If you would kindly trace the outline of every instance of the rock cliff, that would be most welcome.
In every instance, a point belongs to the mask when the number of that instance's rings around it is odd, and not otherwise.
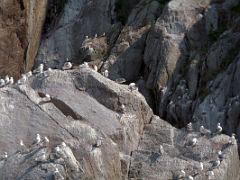
[[[1,2],[1,52],[2,62],[0,71],[3,76],[7,74],[16,77],[32,68],[41,72],[24,74],[16,84],[3,85],[8,79],[1,81],[0,96],[0,145],[0,176],[4,179],[150,179],[166,180],[171,179],[194,179],[239,180],[239,169],[238,140],[240,136],[240,87],[238,82],[240,74],[240,27],[240,0],[234,0],[121,0],[86,0],[82,1],[72,0],[31,2],[14,0]],[[63,68],[67,61],[72,62],[71,67]]]
[[[0,75],[4,75],[8,74],[15,77],[15,78],[19,78],[21,73],[23,73],[32,69],[36,55],[38,51],[43,26],[46,14],[47,0],[43,0],[39,1],[33,0],[30,1],[26,0],[2,0],[0,4],[0,39],[1,43],[0,56]]]

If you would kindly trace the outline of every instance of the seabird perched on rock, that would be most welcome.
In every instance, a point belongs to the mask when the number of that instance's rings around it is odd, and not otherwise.
[[[193,130],[192,123],[190,121],[187,125],[187,130],[188,132],[192,132]]]
[[[194,179],[190,174],[187,179],[190,180],[194,180]]]
[[[139,90],[138,89],[135,83],[130,83],[128,87],[128,88],[131,92],[135,90]]]
[[[203,18],[203,14],[199,13],[197,16],[197,20],[201,20]]]
[[[60,152],[60,147],[58,145],[55,149],[56,152]]]
[[[103,73],[104,76],[107,77],[109,76],[109,74],[108,70],[105,70]]]
[[[47,136],[44,137],[44,142],[45,144],[49,144],[49,140]]]
[[[62,68],[64,70],[68,70],[72,68],[72,63],[70,62],[65,62]]]
[[[209,171],[207,172],[208,180],[213,180],[214,178],[214,172],[213,171]]]
[[[201,135],[210,135],[211,133],[211,131],[205,128],[203,127],[205,126],[200,126],[200,131]]]
[[[105,36],[106,35],[105,31],[102,36]]]
[[[102,140],[98,139],[96,143],[96,144],[93,145],[94,148],[97,148],[101,146],[102,144]]]
[[[122,113],[124,113],[126,110],[126,108],[124,104],[122,104],[120,108]]]
[[[5,80],[4,79],[0,79],[0,87],[4,87],[5,85]]]
[[[46,152],[44,151],[40,153],[35,159],[35,161],[40,162],[45,162],[47,159]]]
[[[2,159],[6,160],[8,157],[8,153],[6,152],[4,152],[3,157]]]
[[[25,152],[27,149],[24,143],[23,144],[23,140],[20,140],[20,144],[19,142],[20,146],[20,152]]]
[[[179,175],[178,176],[179,180],[181,178],[185,178],[186,176],[186,174],[184,170],[181,170]]]
[[[215,160],[217,161],[212,161],[212,168],[217,168],[221,163],[220,159]]]
[[[61,143],[61,147],[65,147],[63,148],[67,147],[66,143],[64,142],[63,142]]]
[[[87,62],[82,63],[84,64],[79,65],[80,68],[89,68],[89,66]]]
[[[39,144],[41,142],[41,138],[40,134],[36,134],[36,144]]]
[[[197,137],[196,139],[195,137],[191,139],[189,143],[191,146],[195,146],[197,143]]]
[[[49,94],[45,94],[45,97],[43,99],[42,97],[42,101],[47,102],[51,101],[51,96]]]
[[[97,38],[98,36],[96,33],[94,37]]]
[[[93,68],[95,72],[96,71],[97,73],[98,69],[98,68],[95,64]]]
[[[20,146],[24,146],[23,140],[20,140]]]
[[[235,134],[232,134],[231,138],[230,136],[229,144],[234,145],[238,144],[237,143],[237,141],[235,137]]]
[[[45,66],[41,63],[38,67],[38,68],[33,71],[33,73],[37,74],[38,73],[43,73],[44,67]]]
[[[54,172],[54,179],[57,180],[64,180],[65,179],[60,173],[57,167]]]
[[[159,146],[159,151],[162,156],[165,152],[162,145]]]
[[[219,152],[218,150],[218,157],[220,160],[221,161],[222,161],[224,157],[223,156],[221,149]]]
[[[50,68],[48,68],[47,71],[44,72],[44,76],[46,77],[50,75],[50,72],[52,72],[52,69]]]
[[[222,128],[220,124],[221,123],[217,123],[217,129],[216,133],[219,134],[222,132]]]
[[[203,162],[200,162],[199,167],[201,172],[202,170],[203,172],[204,167]]]
[[[88,47],[88,51],[91,55],[94,51],[94,48],[92,47]]]
[[[116,83],[121,84],[126,82],[126,79],[122,78],[117,78],[115,81]]]
[[[32,71],[28,71],[30,72],[26,73],[26,75],[28,78],[32,76]]]
[[[9,84],[10,80],[9,76],[7,74],[5,77],[5,83],[6,85]]]
[[[10,77],[9,84],[12,85],[14,84],[14,80],[13,77]]]
[[[20,84],[25,83],[27,80],[27,76],[24,74],[22,74],[21,76],[21,80],[20,78],[17,83]]]
[[[90,37],[87,36],[85,36],[85,40],[86,40]]]

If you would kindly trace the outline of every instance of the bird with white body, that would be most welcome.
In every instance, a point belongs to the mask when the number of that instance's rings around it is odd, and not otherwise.
[[[203,171],[204,167],[203,162],[200,162],[199,167],[200,171]]]
[[[26,73],[26,75],[28,78],[32,76],[32,71],[30,71]]]
[[[188,180],[194,180],[194,179],[190,174],[187,179]]]
[[[126,110],[126,108],[124,104],[121,104],[120,109],[123,114]]]
[[[97,73],[98,69],[98,68],[95,64],[93,68],[95,72],[96,71]]]
[[[62,142],[60,146],[64,148],[67,147],[66,143],[64,142]]]
[[[106,69],[103,73],[104,77],[108,77],[109,75],[108,69],[107,71]]]
[[[182,179],[186,177],[186,172],[183,170],[181,170],[178,176],[179,180],[181,177]]]
[[[208,171],[207,174],[208,180],[213,180],[214,178],[214,172],[212,171]]]
[[[220,124],[221,123],[217,123],[217,129],[216,133],[219,134],[221,133],[223,129],[222,128]]]
[[[5,80],[4,79],[0,79],[0,87],[4,87],[5,85]]]
[[[206,135],[210,135],[211,133],[211,131],[207,129],[203,126],[200,126],[200,131],[201,135],[204,135],[202,136]]]
[[[138,89],[135,83],[130,83],[128,86],[128,88],[131,92],[136,90],[137,92]]]
[[[13,85],[14,83],[14,78],[12,77],[10,77],[9,82],[10,85]]]
[[[164,149],[162,145],[159,146],[159,151],[162,156],[165,152]]]
[[[65,179],[60,173],[57,167],[54,172],[54,179],[57,180],[64,180]]]
[[[189,145],[191,146],[195,146],[197,143],[197,138],[195,137],[193,138],[189,141]]]
[[[41,142],[41,138],[40,134],[36,134],[36,144],[39,144]]]
[[[45,151],[44,151],[39,154],[38,155],[35,159],[35,161],[40,162],[46,162],[47,160],[47,156]]]
[[[216,159],[218,160],[212,161],[212,168],[217,168],[221,163],[220,159]]]
[[[49,140],[47,136],[44,137],[44,142],[46,145],[49,144],[50,141]]]
[[[221,161],[222,161],[224,157],[222,151],[220,151],[222,150],[218,151],[218,157],[220,160]]]
[[[9,84],[10,80],[9,76],[7,74],[5,77],[5,83],[6,85]]]
[[[229,140],[229,144],[234,145],[238,144],[237,143],[237,141],[235,137],[235,133],[234,135],[233,133]]]
[[[189,122],[187,125],[187,130],[188,132],[192,132],[193,131],[192,122]]]
[[[87,62],[82,63],[84,64],[79,65],[80,68],[89,68],[89,66]]]
[[[44,65],[42,64],[41,64],[34,70],[33,71],[34,74],[40,73],[43,73],[44,69]]]
[[[70,62],[65,62],[62,68],[64,70],[68,70],[72,68],[72,63]]]
[[[6,152],[5,151],[2,157],[2,159],[6,160],[8,157],[8,153]]]

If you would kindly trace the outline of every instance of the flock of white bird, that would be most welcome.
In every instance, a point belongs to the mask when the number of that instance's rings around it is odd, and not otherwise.
[[[43,138],[41,138],[40,134],[36,134],[36,137],[32,145],[32,146],[41,147],[47,147],[49,145],[50,141],[48,137],[46,136]],[[46,162],[47,160],[47,156],[46,151],[42,151],[34,160],[37,162]],[[30,152],[30,150],[24,143],[22,139],[19,142],[19,147],[18,152],[23,153]],[[60,149],[63,148],[67,147],[67,146],[65,142],[62,142],[60,145],[55,148],[55,152],[58,153],[62,150]],[[5,151],[1,157],[1,162],[2,160],[6,161],[8,157],[8,153],[6,152]],[[61,177],[61,173],[60,175],[58,168],[55,168],[54,175],[57,177]],[[63,176],[62,179],[64,179]]]
[[[21,75],[21,78],[15,84],[20,85],[24,83],[34,74],[40,74],[44,73],[44,75],[49,75],[47,74],[53,70],[49,67],[45,72],[44,69],[44,65],[40,64],[37,68],[33,70]],[[34,142],[35,145],[44,146],[48,145],[49,143],[49,138],[45,136],[42,140],[40,134],[36,134],[36,138]],[[13,77],[9,77],[8,74],[4,79],[0,79],[0,88],[10,85],[14,85],[14,81]],[[24,144],[23,140],[20,140],[19,145],[20,149],[19,147],[20,152],[28,152],[28,148]],[[62,68],[62,70],[69,70],[73,68],[73,64],[71,62],[67,61],[68,62],[65,62]],[[41,156],[39,156],[34,160],[37,161],[46,161],[46,156],[45,152],[42,152]],[[132,93],[132,91],[139,90],[138,89],[135,83],[130,83],[128,87],[128,88]],[[1,157],[1,160],[7,160],[9,154],[5,151]],[[82,63],[84,64],[79,65],[80,68],[90,68],[89,64],[86,62]],[[63,141],[61,145],[56,147],[55,149],[56,153],[60,151],[60,146],[65,147],[66,147],[66,145]],[[110,76],[108,70],[104,70],[101,74],[106,77]],[[94,64],[93,69],[94,71],[98,72],[98,67]],[[59,175],[59,171],[57,167],[54,172],[54,173]],[[46,94],[45,96],[47,96],[44,98],[51,99],[50,95]],[[122,111],[125,111],[125,107],[123,104],[121,107]],[[98,141],[97,145],[100,146],[100,144]]]
[[[224,158],[222,152],[223,151],[218,151],[218,158],[214,161],[210,162],[212,163],[212,165],[211,169],[208,170],[206,176],[207,174],[208,179],[215,179],[214,176],[214,169],[219,167],[221,163]],[[205,126],[200,126],[200,134],[203,135],[220,134],[222,133],[223,128],[222,128],[220,123],[217,123],[216,131],[215,133],[211,133],[211,131],[205,128],[203,127]],[[189,175],[190,176],[186,176],[186,172],[183,170],[181,170],[179,176],[179,178],[186,178],[190,180],[192,180],[194,179],[193,176]],[[229,140],[229,145],[236,145],[237,143],[237,141],[235,137],[235,133],[234,135],[233,133]],[[195,146],[198,142],[198,139],[195,137],[193,137],[188,144],[191,146]],[[193,131],[193,127],[191,122],[189,123],[188,123],[186,128],[188,132],[192,132]],[[203,162],[200,162],[199,167],[200,171],[203,171],[204,169],[204,167]]]

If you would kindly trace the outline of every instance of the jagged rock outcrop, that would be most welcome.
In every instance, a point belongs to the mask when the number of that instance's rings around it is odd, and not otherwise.
[[[133,152],[129,177],[135,179],[157,179],[161,180],[172,179],[188,179],[188,176],[192,176],[195,179],[203,180],[208,179],[209,171],[213,171],[214,175],[209,178],[211,179],[217,179],[221,180],[234,179],[239,179],[239,161],[235,161],[234,158],[238,158],[238,150],[236,145],[229,144],[230,138],[225,135],[216,135],[211,137],[205,136],[201,136],[199,132],[194,132],[188,133],[186,129],[178,130],[159,118],[155,117],[150,124],[146,126],[144,133],[139,145],[138,150]],[[220,165],[217,167],[213,167],[213,161],[215,161],[219,158],[218,152],[221,151],[223,156]],[[197,142],[195,146],[189,145],[189,142],[195,137],[197,138]],[[201,168],[200,163],[203,162],[203,169]],[[181,174],[182,169],[186,174]]]
[[[0,170],[2,177],[13,179],[20,178],[34,178],[38,179],[42,176],[47,177],[52,173],[61,161],[62,176],[71,179],[82,179],[86,178],[95,179],[120,179],[127,176],[130,159],[125,157],[130,156],[131,152],[136,149],[145,124],[149,123],[153,115],[152,111],[147,104],[141,94],[136,91],[131,92],[126,85],[120,85],[112,81],[107,79],[100,74],[89,68],[79,68],[75,70],[65,71],[58,70],[48,71],[30,77],[26,82],[19,85],[15,85],[2,88],[0,91],[2,99],[0,135],[1,153],[8,152],[9,159],[3,161]],[[53,148],[59,145],[63,140],[69,147],[69,151],[74,161],[68,158],[63,154],[62,160],[57,158],[52,159]],[[35,138],[37,133],[43,136],[47,136],[51,140],[47,149],[42,149],[41,145],[36,149],[31,145]],[[45,151],[46,159],[42,162],[32,162],[39,151]],[[16,153],[20,147],[19,141],[22,140],[30,152],[26,154]],[[77,170],[68,171],[71,166],[75,166]],[[18,166],[24,162],[24,166]],[[120,107],[124,105],[124,110]],[[123,172],[120,167],[124,167]],[[8,169],[7,173],[5,173],[5,169]],[[18,160],[13,161],[14,157]],[[66,163],[66,167],[62,167]]]
[[[15,77],[15,78],[19,78],[20,74],[23,72],[31,70],[34,63],[35,56],[36,56],[41,38],[42,28],[45,18],[46,12],[47,0],[43,0],[39,1],[35,0],[27,1],[9,0],[7,1],[1,1],[0,6],[0,44],[0,75],[4,75],[8,74]]]
[[[106,0],[100,1],[96,0],[90,1],[78,1],[70,0],[65,3],[63,11],[60,15],[58,15],[54,21],[54,26],[49,27],[50,30],[45,34],[42,40],[37,59],[37,64],[41,63],[45,63],[49,67],[56,68],[60,68],[63,64],[68,59],[76,63],[80,64],[84,61],[79,58],[80,56],[81,45],[87,35],[90,38],[94,38],[96,33],[99,37],[104,33],[108,34],[115,31],[119,24],[116,18],[115,7],[115,0]]]
[[[186,177],[190,175],[197,179],[207,179],[207,175],[213,170],[214,175],[213,179],[232,180],[239,179],[239,158],[236,143],[231,144],[229,135],[235,134],[239,139],[240,133],[239,116],[240,109],[239,68],[240,56],[239,52],[240,38],[240,0],[234,0],[147,0],[122,0],[103,0],[83,1],[65,0],[57,1],[49,0],[47,18],[45,24],[43,36],[35,65],[44,64],[44,72],[29,77],[25,83],[24,74],[19,84],[0,88],[1,103],[0,114],[0,177],[7,179],[38,179],[42,177],[51,179],[177,179],[183,169]],[[39,21],[33,18],[44,18],[39,14],[28,20],[37,24],[36,32],[31,28],[27,32],[18,13],[29,12],[28,17],[35,12],[26,10],[39,5],[34,1],[21,10],[11,14],[8,9],[0,12],[4,15],[10,13],[3,33],[9,34],[5,28],[13,26],[12,19],[16,19],[17,28],[13,28],[14,42],[7,36],[1,36],[3,46],[7,39],[15,46],[24,42],[20,49],[12,59],[26,59],[26,63],[15,65],[21,69],[15,72],[29,70],[39,37]],[[50,144],[32,144],[37,133],[50,139]],[[60,69],[66,60],[73,62],[73,69],[64,71],[47,69],[50,67]],[[212,169],[213,161],[217,159],[219,149],[222,153],[220,166]],[[204,124],[208,135],[202,136],[198,129]],[[193,131],[188,133],[184,127],[192,121]],[[220,123],[224,135],[216,132],[217,123]],[[12,5],[15,1],[3,2],[1,6]],[[197,142],[194,147],[189,144],[196,136]],[[25,147],[18,145],[21,138],[25,144]],[[30,38],[33,42],[26,49]],[[131,84],[132,90],[127,86],[133,82],[138,86]],[[4,74],[11,72],[6,68]],[[153,112],[161,117],[153,116]],[[87,61],[84,65],[77,66]]]

